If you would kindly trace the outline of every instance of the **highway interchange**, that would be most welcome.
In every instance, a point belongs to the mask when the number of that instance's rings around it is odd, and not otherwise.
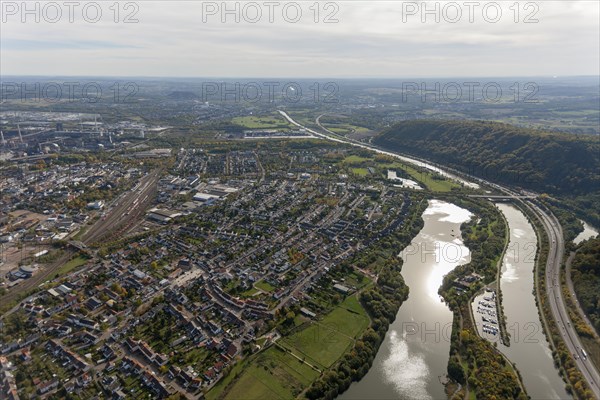
[[[582,350],[582,344],[570,320],[562,295],[560,280],[561,266],[564,254],[565,245],[560,223],[552,213],[541,208],[528,196],[524,196],[512,189],[466,174],[447,168],[447,170],[461,175],[470,180],[486,186],[491,187],[520,202],[532,211],[541,222],[549,241],[549,252],[546,267],[545,284],[551,311],[559,329],[560,334],[574,360],[576,365],[586,380],[595,397],[600,399],[600,374],[593,363]],[[316,137],[337,142],[344,143],[401,158],[403,160],[419,165],[431,162],[423,159],[384,151],[376,146],[363,143],[334,134],[335,137],[315,131],[295,121],[285,112],[280,110],[280,114],[293,125],[305,130]],[[316,121],[317,125],[321,126],[319,121],[320,115]],[[334,133],[324,128],[329,134]]]

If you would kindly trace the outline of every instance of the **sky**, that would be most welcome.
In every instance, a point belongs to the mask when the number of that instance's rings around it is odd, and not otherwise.
[[[520,1],[479,1],[472,7],[468,1],[447,2],[443,1],[412,2],[394,1],[230,1],[226,2],[149,0],[139,1],[80,1],[72,8],[63,1],[28,1],[26,11],[21,1],[1,0],[0,5],[0,74],[5,75],[196,77],[390,78],[417,77],[470,77],[598,75],[600,70],[600,1]]]

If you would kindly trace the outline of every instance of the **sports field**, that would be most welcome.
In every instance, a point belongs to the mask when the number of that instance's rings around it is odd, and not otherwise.
[[[351,295],[332,311],[319,321],[312,322],[308,327],[279,340],[276,344],[254,357],[242,362],[242,366],[235,366],[233,374],[238,376],[228,376],[207,394],[208,399],[226,398],[254,400],[263,399],[292,399],[296,397],[318,377],[322,371],[334,364],[353,344],[355,338],[360,336],[369,325],[369,318],[356,297]]]

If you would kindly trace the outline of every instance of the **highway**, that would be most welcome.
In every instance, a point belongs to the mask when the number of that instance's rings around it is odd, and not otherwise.
[[[564,254],[564,240],[560,224],[554,215],[546,213],[538,207],[534,205],[531,207],[541,220],[548,235],[550,248],[547,261],[545,283],[551,310],[559,328],[562,337],[570,353],[577,356],[575,362],[578,368],[584,376],[596,398],[600,398],[600,389],[598,385],[600,381],[600,376],[592,361],[588,357],[584,357],[582,351],[582,344],[569,317],[563,298],[560,282],[560,274],[561,266]]]
[[[408,156],[398,153],[391,152],[375,145],[365,143],[352,139],[347,138],[337,134],[324,134],[304,126],[295,121],[285,112],[281,110],[278,110],[281,115],[292,124],[305,130],[314,137],[347,144],[377,152],[377,153],[387,155],[429,170],[434,172],[440,175],[459,182],[466,186],[474,189],[478,189],[479,185],[475,183],[467,181],[452,173],[447,172],[452,170],[446,167],[443,169],[428,160],[412,156]],[[317,118],[318,120],[322,115]]]
[[[534,213],[542,224],[549,241],[549,251],[546,268],[545,284],[552,314],[559,328],[559,332],[569,351],[573,356],[576,365],[586,380],[595,397],[600,399],[600,375],[596,367],[589,358],[583,356],[581,342],[569,318],[560,287],[560,273],[565,247],[561,224],[552,213],[542,209],[528,196],[523,196],[510,188],[499,185],[471,175],[458,172],[467,179],[496,189],[507,195],[500,197],[510,198],[520,202]],[[377,147],[340,136],[330,137],[329,135],[317,132],[296,122],[286,112],[279,110],[280,114],[292,124],[305,130],[316,137],[359,147],[394,156],[408,162],[421,166],[429,161],[387,151],[383,151]],[[446,169],[455,172],[451,169]]]
[[[468,197],[473,198],[481,198],[493,200],[507,200],[526,199],[534,199],[538,196],[527,195],[529,196],[521,195],[468,195]]]
[[[549,249],[544,280],[548,300],[552,315],[558,327],[561,336],[568,350],[573,357],[575,364],[584,377],[596,398],[600,398],[600,375],[595,365],[582,351],[582,344],[570,318],[564,301],[560,281],[561,266],[564,256],[565,246],[562,228],[558,220],[551,212],[544,210],[533,202],[520,199],[523,205],[530,209],[541,222],[549,241]],[[518,194],[510,189],[496,184],[488,183],[489,185],[498,189],[509,195],[513,196]]]

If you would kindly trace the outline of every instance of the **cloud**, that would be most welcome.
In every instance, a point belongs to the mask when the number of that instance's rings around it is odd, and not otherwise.
[[[127,48],[139,48],[139,46],[135,46],[124,43],[90,40],[42,41],[44,40],[15,39],[9,38],[2,41],[2,50],[27,52],[43,50],[60,50],[83,49],[104,49]]]
[[[599,49],[599,6],[597,2],[574,1],[532,2],[539,8],[526,10],[524,1],[520,3],[518,24],[509,6],[514,3],[503,2],[502,17],[497,23],[487,22],[480,11],[474,13],[474,22],[470,23],[463,2],[455,2],[462,7],[462,19],[456,23],[449,22],[451,14],[442,14],[438,23],[432,15],[410,15],[403,22],[403,2],[371,1],[336,1],[337,8],[326,9],[321,1],[317,24],[312,2],[300,2],[303,17],[296,23],[287,22],[282,10],[287,2],[283,1],[273,14],[274,23],[269,23],[264,2],[256,2],[263,11],[261,22],[249,23],[250,14],[242,14],[245,2],[239,2],[240,21],[236,23],[234,14],[203,15],[202,2],[174,1],[140,1],[135,16],[140,22],[129,24],[113,22],[114,12],[108,8],[113,3],[103,3],[102,18],[96,23],[89,23],[77,12],[73,24],[63,19],[53,24],[43,21],[21,23],[18,14],[2,24],[0,68],[4,74],[28,74],[49,75],[70,73],[99,75],[309,77],[348,77],[459,76],[596,75],[600,66]],[[333,11],[339,22],[326,24],[322,20]],[[522,20],[533,11],[539,22],[527,24]],[[123,19],[132,10],[120,10],[119,19]],[[428,2],[429,10],[436,6],[434,2]],[[440,2],[440,10],[449,3]]]

